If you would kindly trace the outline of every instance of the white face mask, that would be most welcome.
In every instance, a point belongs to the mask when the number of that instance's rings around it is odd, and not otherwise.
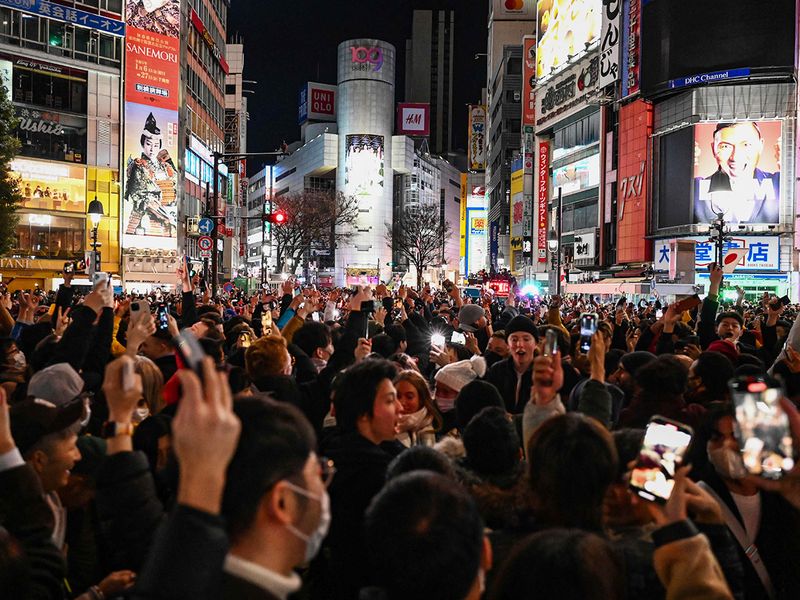
[[[132,418],[133,423],[139,423],[146,419],[150,414],[149,408],[146,406],[141,407],[137,407],[134,411]]]
[[[316,556],[320,549],[323,541],[327,534],[331,522],[330,499],[326,489],[321,495],[314,494],[303,488],[286,481],[287,486],[295,492],[308,498],[319,502],[321,507],[321,513],[320,520],[316,528],[310,535],[302,532],[290,524],[286,525],[287,529],[297,537],[306,543],[306,547],[304,560],[307,564]]]
[[[707,452],[709,461],[719,475],[724,478],[738,480],[745,478],[748,474],[740,453],[726,446],[711,449],[710,442],[707,446]]]

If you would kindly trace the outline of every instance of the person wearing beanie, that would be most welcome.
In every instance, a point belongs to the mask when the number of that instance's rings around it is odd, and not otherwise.
[[[617,369],[608,376],[608,383],[616,386],[624,392],[625,398],[624,404],[627,406],[633,398],[635,391],[635,382],[634,378],[637,370],[641,367],[657,359],[656,354],[646,351],[637,351],[625,354],[620,359]]]
[[[441,368],[435,375],[435,386],[434,399],[439,409],[445,417],[445,430],[454,427],[455,413],[451,415],[449,424],[446,413],[452,413],[454,408],[455,400],[461,389],[474,380],[483,377],[486,372],[486,364],[483,357],[476,355],[468,360],[464,360],[449,364]]]
[[[476,304],[466,304],[459,309],[458,318],[459,327],[462,331],[474,334],[481,353],[485,352],[489,341],[490,333],[487,329],[489,321],[484,308]]]
[[[514,414],[521,414],[530,397],[532,385],[532,378],[534,355],[538,338],[537,328],[531,319],[523,315],[518,315],[510,320],[505,327],[505,331],[510,352],[509,357],[494,364],[488,373],[486,380],[496,387],[504,401],[507,412]]]

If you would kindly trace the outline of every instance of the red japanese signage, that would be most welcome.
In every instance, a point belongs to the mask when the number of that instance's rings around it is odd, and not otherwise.
[[[179,59],[180,51],[180,39],[170,37],[128,26],[126,41],[126,101],[171,110],[177,110],[179,105],[180,67]]]
[[[536,51],[536,36],[523,36],[523,70],[522,93],[522,126],[529,125],[533,126],[535,123],[535,112],[536,104],[535,95]]]
[[[544,264],[547,260],[547,215],[549,196],[549,142],[545,141],[541,141],[538,146],[539,164],[537,175],[537,240],[538,262]]]

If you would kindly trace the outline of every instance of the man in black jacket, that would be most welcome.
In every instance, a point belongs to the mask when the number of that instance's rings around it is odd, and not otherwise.
[[[510,351],[510,357],[495,363],[487,373],[486,380],[491,383],[497,388],[504,400],[508,412],[512,414],[521,414],[530,397],[534,356],[538,334],[537,330],[532,320],[525,316],[519,315],[510,320],[505,330]]]

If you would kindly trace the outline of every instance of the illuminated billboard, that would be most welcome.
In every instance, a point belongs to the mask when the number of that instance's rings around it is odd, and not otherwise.
[[[600,154],[596,154],[561,167],[553,168],[553,190],[561,189],[562,195],[566,195],[578,192],[593,187],[599,186],[600,180]]]
[[[781,120],[700,123],[694,126],[694,223],[710,223],[721,213],[726,222],[734,224],[779,224],[781,188],[780,168],[781,138]]]
[[[602,24],[601,8],[602,0],[537,0],[537,63],[536,72],[537,78],[546,78],[554,70],[567,63],[573,57],[583,52],[599,38]]]
[[[125,176],[123,222],[123,233],[127,236],[141,236],[177,238],[177,200],[178,112],[155,108],[133,103],[126,103],[125,108],[127,122],[124,144]],[[127,238],[130,245],[147,247],[147,240],[136,240]]]
[[[512,238],[520,238],[519,242],[521,243],[521,238],[524,234],[523,226],[524,208],[524,196],[523,192],[524,186],[524,181],[523,160],[520,158],[513,161],[511,169],[510,194],[510,208],[511,212],[510,217],[510,222],[511,230],[510,234]]]
[[[179,142],[178,132],[180,97],[180,0],[126,0],[127,26],[125,72],[125,130],[123,142],[123,219],[122,226],[124,247],[157,248],[175,248],[177,243]]]
[[[312,82],[307,82],[300,91],[298,115],[298,122],[301,124],[309,120],[316,121],[336,121],[336,114],[335,110],[337,86]]]
[[[468,141],[468,164],[470,170],[484,170],[486,165],[486,107],[482,105],[469,105]]]
[[[484,208],[470,207],[467,212],[465,255],[465,273],[470,274],[486,268],[486,258],[488,234],[488,223],[487,212]]]
[[[425,136],[429,135],[430,123],[430,105],[427,103],[400,103],[397,109],[397,122],[396,135],[421,136]]]
[[[17,158],[11,162],[11,177],[16,180],[22,197],[22,208],[35,209],[51,211],[67,211],[85,214],[86,172],[85,167]]]
[[[384,136],[367,134],[346,135],[345,174],[345,194],[360,197],[383,197],[385,172],[384,155]]]

